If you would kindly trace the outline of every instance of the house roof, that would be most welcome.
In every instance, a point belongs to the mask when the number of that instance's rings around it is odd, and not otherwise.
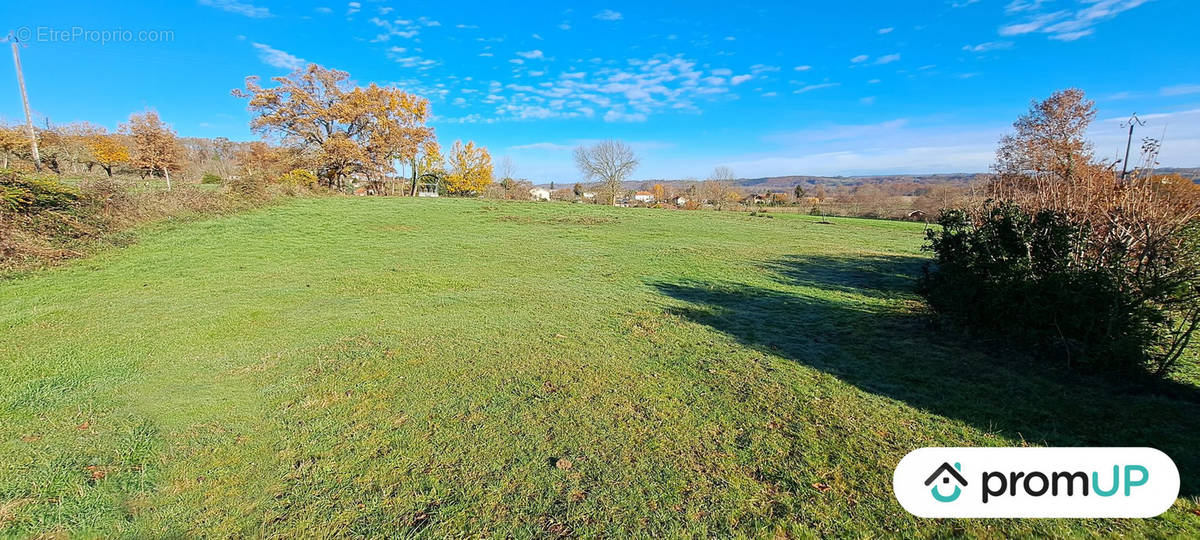
[[[652,195],[654,194],[648,191],[638,191],[634,194],[639,196],[644,195]]]

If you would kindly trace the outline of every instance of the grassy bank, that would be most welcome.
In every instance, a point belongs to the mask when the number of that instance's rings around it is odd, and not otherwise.
[[[499,536],[744,535],[830,536],[1195,535],[1200,531],[1200,400],[1196,386],[1181,381],[1143,392],[1051,369],[929,323],[911,286],[922,265],[922,224],[786,215],[766,218],[743,214],[441,199],[319,198],[184,224],[162,223],[137,230],[136,243],[0,284],[0,534],[321,536],[470,533]],[[1176,460],[1183,480],[1181,498],[1170,512],[1153,520],[919,520],[902,511],[891,494],[891,471],[902,455],[919,446],[1018,445],[1156,446]]]

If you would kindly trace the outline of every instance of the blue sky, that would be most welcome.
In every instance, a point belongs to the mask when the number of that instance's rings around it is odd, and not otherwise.
[[[1113,156],[1125,145],[1119,122],[1135,110],[1150,122],[1138,135],[1167,135],[1161,161],[1168,166],[1200,166],[1200,3],[1193,0],[968,0],[740,3],[672,2],[444,2],[201,0],[144,4],[97,2],[6,2],[0,18],[31,41],[21,53],[32,105],[38,118],[60,123],[85,119],[114,128],[131,113],[153,107],[183,135],[251,140],[245,103],[229,94],[247,75],[278,76],[307,61],[348,71],[357,82],[392,84],[430,98],[442,144],[469,138],[514,161],[517,174],[540,182],[575,180],[570,150],[579,144],[610,137],[630,141],[644,160],[635,178],[702,178],[717,165],[731,166],[740,176],[864,174],[983,171],[992,160],[995,143],[1031,100],[1072,85],[1085,89],[1100,109],[1092,134],[1100,156]],[[0,118],[16,122],[22,115],[12,68],[0,68]]]

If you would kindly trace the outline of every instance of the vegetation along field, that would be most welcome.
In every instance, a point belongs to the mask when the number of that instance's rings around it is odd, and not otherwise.
[[[260,209],[200,221],[143,226],[132,244],[0,283],[0,533],[17,537],[59,532],[100,537],[450,535],[607,537],[631,532],[659,536],[964,536],[1057,535],[1194,536],[1200,532],[1200,403],[1193,370],[1151,388],[1134,389],[1054,368],[932,323],[913,287],[923,265],[923,224],[796,215],[775,216],[467,199],[328,197],[293,199]],[[1181,498],[1167,514],[1150,520],[919,520],[901,509],[891,493],[891,472],[902,455],[924,445],[1154,446],[1168,453],[1181,469]]]

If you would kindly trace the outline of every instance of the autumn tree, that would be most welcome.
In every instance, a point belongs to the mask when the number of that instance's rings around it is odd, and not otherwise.
[[[600,182],[602,191],[609,199],[610,204],[616,205],[617,196],[621,191],[622,182],[626,180],[639,165],[639,160],[631,147],[624,142],[613,140],[608,140],[589,146],[579,146],[574,152],[575,163],[586,180]]]
[[[431,136],[422,142],[417,153],[408,160],[411,174],[410,196],[416,196],[419,180],[423,176],[427,175],[444,176],[445,163],[439,143]]]
[[[3,166],[1,167],[6,169],[10,167],[12,158],[18,158],[23,155],[25,148],[30,146],[28,137],[21,129],[14,127],[0,125],[0,153],[3,153]]]
[[[430,113],[428,100],[393,87],[382,87],[373,83],[365,87],[352,86],[348,73],[311,64],[286,76],[272,78],[277,87],[260,86],[258,77],[247,77],[244,89],[233,89],[233,95],[249,99],[248,109],[257,116],[251,121],[251,128],[265,135],[278,135],[284,143],[315,155],[319,177],[325,185],[341,188],[350,174],[361,173],[371,178],[382,177],[395,170],[394,161],[411,162],[434,135],[433,130],[425,125]]]
[[[178,170],[181,166],[183,150],[173,130],[161,120],[157,112],[151,110],[141,114],[132,114],[128,123],[122,124],[120,131],[129,138],[131,145],[130,165],[151,176],[161,172],[166,180],[168,192],[172,187],[170,170]]]
[[[255,176],[268,180],[275,180],[291,169],[291,164],[287,162],[286,157],[283,150],[262,141],[255,141],[250,143],[242,150],[234,154],[236,162],[243,173],[248,175]]]
[[[1014,132],[1001,139],[994,168],[998,174],[1011,175],[1042,174],[1048,173],[1064,180],[1075,170],[1091,161],[1093,156],[1091,143],[1086,139],[1086,129],[1096,114],[1093,102],[1087,99],[1082,90],[1071,88],[1056,92],[1045,100],[1032,102],[1030,110],[1013,124]]]
[[[107,176],[111,178],[113,174],[113,169],[116,165],[130,161],[131,156],[128,148],[118,135],[101,133],[97,133],[87,136],[85,143],[93,162],[105,170]]]
[[[660,183],[655,183],[652,188],[651,191],[656,201],[664,201],[666,198],[666,191],[664,186]]]
[[[104,134],[108,131],[104,127],[83,121],[54,126],[53,130],[58,136],[58,143],[60,155],[72,168],[72,172],[79,172],[81,166],[87,165],[89,169],[95,161],[90,156],[89,139],[94,135]]]
[[[475,145],[473,141],[464,145],[459,141],[455,141],[448,157],[448,174],[446,180],[447,189],[452,193],[461,194],[471,194],[483,192],[492,182],[493,176],[493,169],[491,157],[486,148]]]

